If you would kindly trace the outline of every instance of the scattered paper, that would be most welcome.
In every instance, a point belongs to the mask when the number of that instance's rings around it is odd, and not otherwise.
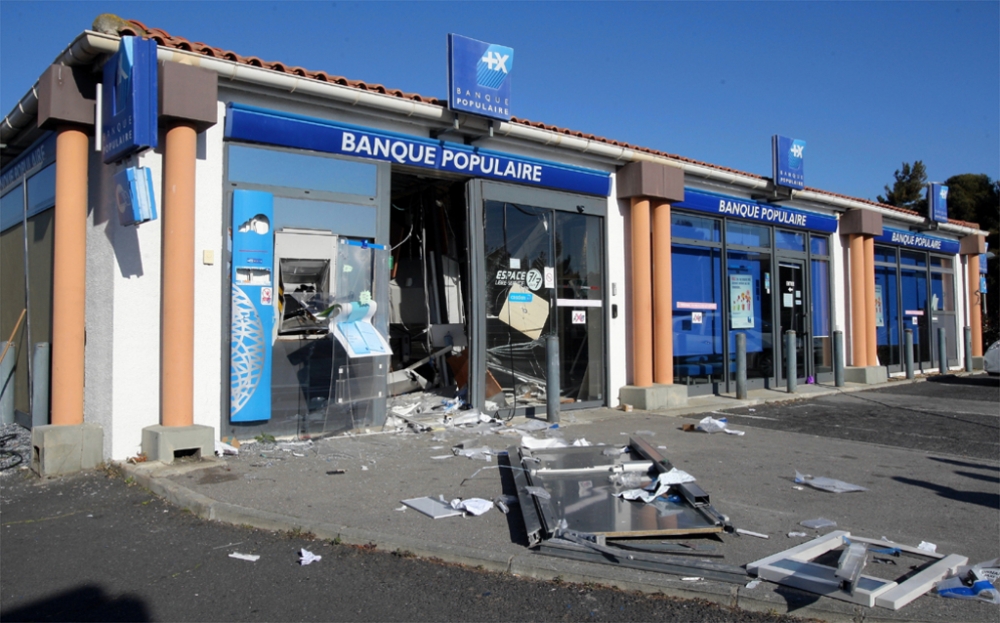
[[[801,473],[796,470],[794,482],[807,485],[814,488],[835,493],[839,493],[859,491],[867,491],[867,488],[856,485],[839,480],[825,477],[815,477]]]
[[[787,532],[787,537],[792,538],[799,538],[808,536],[807,533],[798,531],[792,531],[788,533]]]
[[[690,577],[682,577],[681,579],[682,581],[691,582],[700,581],[704,578],[701,577],[694,576]]]
[[[229,554],[229,557],[247,561],[256,562],[260,557],[259,555],[241,554],[243,553],[234,552]]]
[[[567,442],[561,438],[555,437],[540,439],[529,436],[523,436],[521,440],[521,446],[528,449],[544,449],[568,447]]]
[[[749,589],[753,589],[757,587],[761,582],[761,580],[760,579],[756,579],[749,582],[745,585],[745,588]]]
[[[463,510],[475,516],[483,515],[493,507],[493,502],[479,498],[470,498],[466,499],[455,499],[451,501],[450,506],[455,509],[459,510]]]
[[[321,560],[322,556],[313,554],[303,547],[300,551],[300,565],[305,566],[317,561]]]
[[[936,544],[924,541],[921,541],[917,547],[918,549],[932,553],[936,553]]]
[[[659,474],[658,478],[643,489],[631,489],[619,492],[616,495],[630,501],[641,500],[646,503],[650,503],[658,497],[665,494],[671,486],[695,481],[695,478],[686,472],[673,467],[670,471]]]

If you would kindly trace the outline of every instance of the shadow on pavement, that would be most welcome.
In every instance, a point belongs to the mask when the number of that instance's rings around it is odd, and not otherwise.
[[[101,587],[91,585],[81,587],[62,592],[17,608],[0,612],[0,619],[6,622],[23,621],[98,621],[117,622],[122,621],[147,622],[152,620],[144,602],[132,596],[126,595],[115,598],[108,596]]]
[[[506,515],[511,542],[525,547],[529,546],[526,529],[522,513],[518,504],[509,505],[509,511]],[[517,489],[511,469],[510,455],[500,455],[498,460],[502,491],[505,495],[517,497]]]
[[[975,469],[980,469],[996,471],[1000,472],[1000,466],[991,465],[979,463],[973,463],[952,459],[937,457],[927,457],[932,460],[957,466]]]
[[[994,377],[983,374],[970,376],[945,375],[930,376],[925,379],[930,383],[938,383],[950,385],[969,385],[981,387],[996,387],[1000,388],[1000,377]]]
[[[980,505],[985,506],[994,510],[1000,506],[1000,494],[994,493],[968,491],[961,491],[953,488],[924,481],[905,477],[893,477],[892,479],[901,483],[930,489],[936,492],[939,496],[965,503]]]
[[[996,476],[980,474],[971,472],[961,471],[956,471],[955,474],[978,480],[1000,484],[1000,477]]]
[[[788,614],[792,614],[795,610],[812,605],[819,601],[820,596],[817,594],[789,587],[778,585],[773,591],[786,601]]]

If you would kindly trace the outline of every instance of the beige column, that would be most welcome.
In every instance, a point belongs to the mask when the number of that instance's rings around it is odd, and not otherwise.
[[[650,225],[650,202],[648,198],[640,197],[631,197],[631,235],[632,251],[631,255],[632,281],[632,311],[633,385],[639,387],[650,387],[653,383],[653,359],[652,336],[653,332],[652,309],[652,291]]]
[[[864,238],[861,234],[849,234],[849,241],[850,283],[851,303],[851,328],[852,364],[856,367],[864,367],[868,366],[867,355],[867,333],[866,326],[867,318],[865,293],[866,289]]]
[[[168,427],[193,426],[194,258],[196,131],[191,124],[179,124],[166,131],[164,150],[162,272],[161,313],[161,424]]]
[[[864,239],[865,300],[865,323],[867,354],[867,362],[869,366],[878,366],[877,341],[875,283],[874,260],[874,238],[868,234]]]
[[[671,226],[670,203],[663,201],[656,201],[653,206],[652,220],[653,224],[653,241],[652,245],[653,265],[654,381],[658,384],[673,384],[674,377],[673,362],[672,282],[671,247]]]
[[[56,143],[56,163],[52,318],[51,393],[51,424],[56,425],[78,425],[84,422],[84,400],[86,261],[87,192],[88,184],[88,137],[84,131],[76,127],[59,127]]]
[[[969,325],[971,329],[972,356],[977,357],[983,356],[982,324],[982,295],[979,291],[980,277],[979,255],[968,255],[967,271],[969,318]]]

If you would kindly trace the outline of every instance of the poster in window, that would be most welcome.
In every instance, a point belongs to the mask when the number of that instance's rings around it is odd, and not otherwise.
[[[884,327],[884,312],[883,293],[881,284],[875,284],[875,323],[876,327]]]
[[[730,307],[731,325],[733,329],[754,328],[754,304],[752,291],[753,281],[752,275],[730,275]]]

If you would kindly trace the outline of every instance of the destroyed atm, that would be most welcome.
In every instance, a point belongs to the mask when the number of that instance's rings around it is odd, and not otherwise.
[[[266,424],[278,434],[288,428],[313,434],[353,428],[370,419],[371,404],[359,418],[356,403],[384,398],[387,357],[392,354],[387,339],[387,321],[376,301],[387,297],[386,248],[369,242],[345,238],[326,230],[274,226],[274,196],[264,192],[236,190],[233,199],[233,283],[231,339],[231,423]]]

